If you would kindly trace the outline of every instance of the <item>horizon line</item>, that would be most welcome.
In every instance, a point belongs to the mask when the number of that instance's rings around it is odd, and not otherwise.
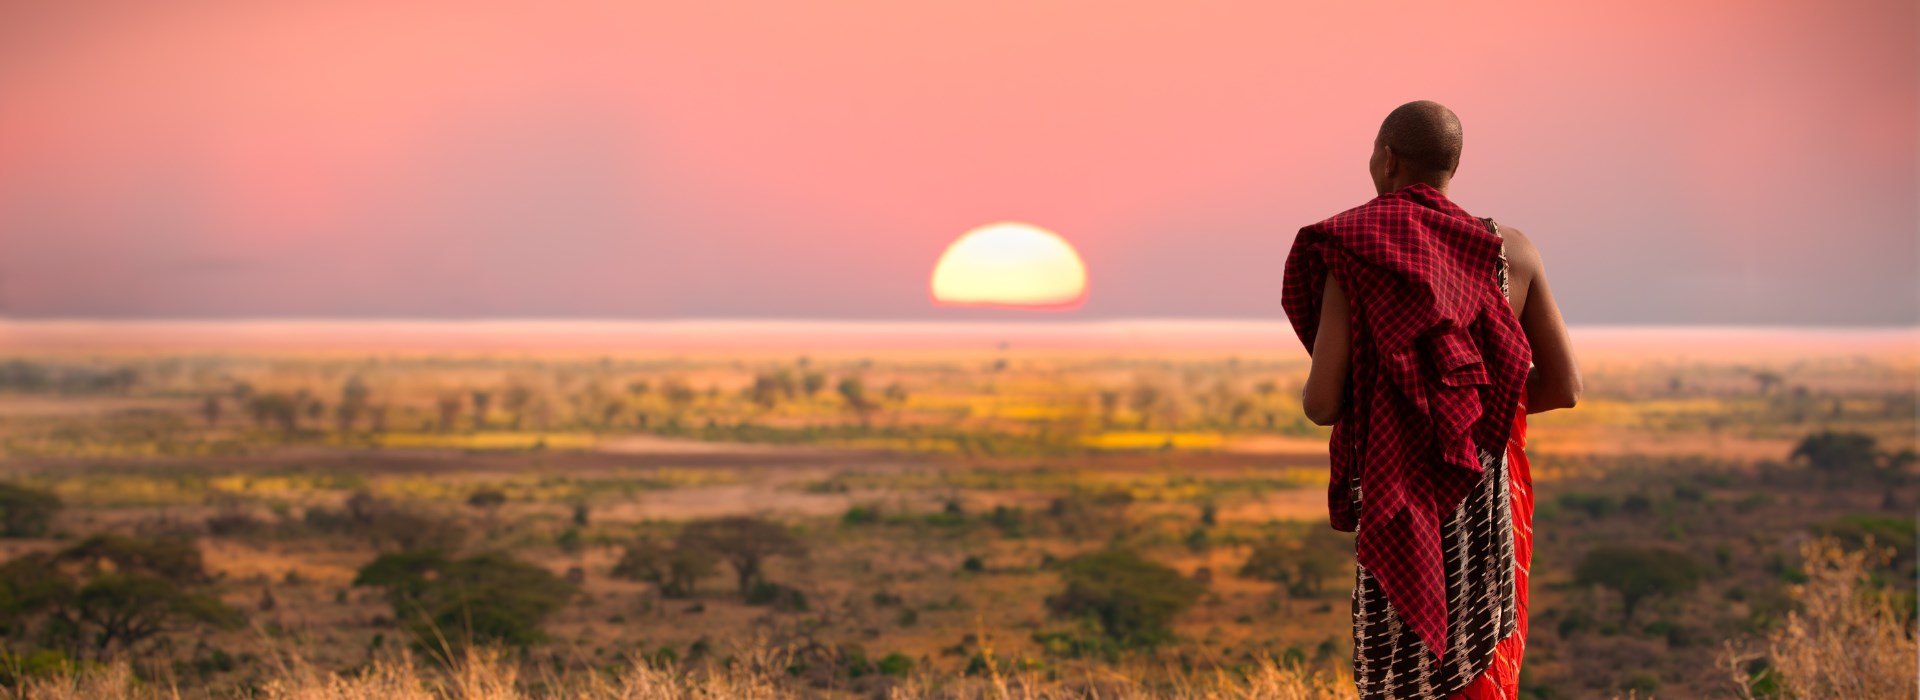
[[[633,318],[597,316],[503,316],[467,317],[347,316],[124,317],[102,316],[15,317],[0,315],[0,325],[44,326],[63,325],[243,325],[266,324],[294,325],[411,324],[434,325],[655,325],[866,326],[943,326],[947,327],[1028,326],[1091,326],[1141,324],[1204,326],[1291,326],[1286,317],[1185,317],[1151,316],[1074,319],[1056,318],[953,319],[796,317],[700,316]],[[1567,328],[1630,330],[1809,330],[1920,331],[1920,324],[1839,324],[1755,322],[1751,323],[1622,322],[1568,323]]]

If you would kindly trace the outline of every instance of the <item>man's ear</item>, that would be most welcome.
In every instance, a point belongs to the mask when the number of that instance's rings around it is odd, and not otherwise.
[[[1383,168],[1385,176],[1390,179],[1399,173],[1399,165],[1397,157],[1390,146],[1382,146],[1385,152],[1385,156],[1383,160]]]

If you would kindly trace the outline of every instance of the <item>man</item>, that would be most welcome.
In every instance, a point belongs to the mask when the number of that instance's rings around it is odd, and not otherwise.
[[[1334,528],[1357,533],[1354,614],[1354,674],[1362,698],[1517,698],[1520,655],[1524,647],[1527,571],[1530,562],[1532,491],[1523,447],[1526,414],[1575,406],[1582,387],[1562,318],[1552,298],[1538,251],[1521,231],[1471,216],[1448,198],[1449,183],[1458,169],[1463,141],[1460,122],[1451,109],[1423,100],[1393,109],[1380,128],[1369,163],[1378,198],[1299,232],[1286,263],[1282,304],[1313,360],[1301,402],[1315,424],[1331,425],[1329,509]]]

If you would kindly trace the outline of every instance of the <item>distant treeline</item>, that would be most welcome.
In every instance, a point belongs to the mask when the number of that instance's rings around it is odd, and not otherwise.
[[[136,384],[139,378],[138,372],[130,367],[103,368],[99,367],[48,364],[15,359],[0,364],[0,390],[30,393],[93,394],[116,394],[126,392]]]

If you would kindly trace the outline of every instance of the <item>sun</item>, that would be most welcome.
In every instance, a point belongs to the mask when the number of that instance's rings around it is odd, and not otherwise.
[[[1017,222],[999,222],[973,228],[949,245],[935,266],[931,280],[931,295],[936,304],[960,306],[988,306],[1030,309],[1077,309],[1087,294],[1086,269],[1074,247],[1058,234],[1034,225]]]

